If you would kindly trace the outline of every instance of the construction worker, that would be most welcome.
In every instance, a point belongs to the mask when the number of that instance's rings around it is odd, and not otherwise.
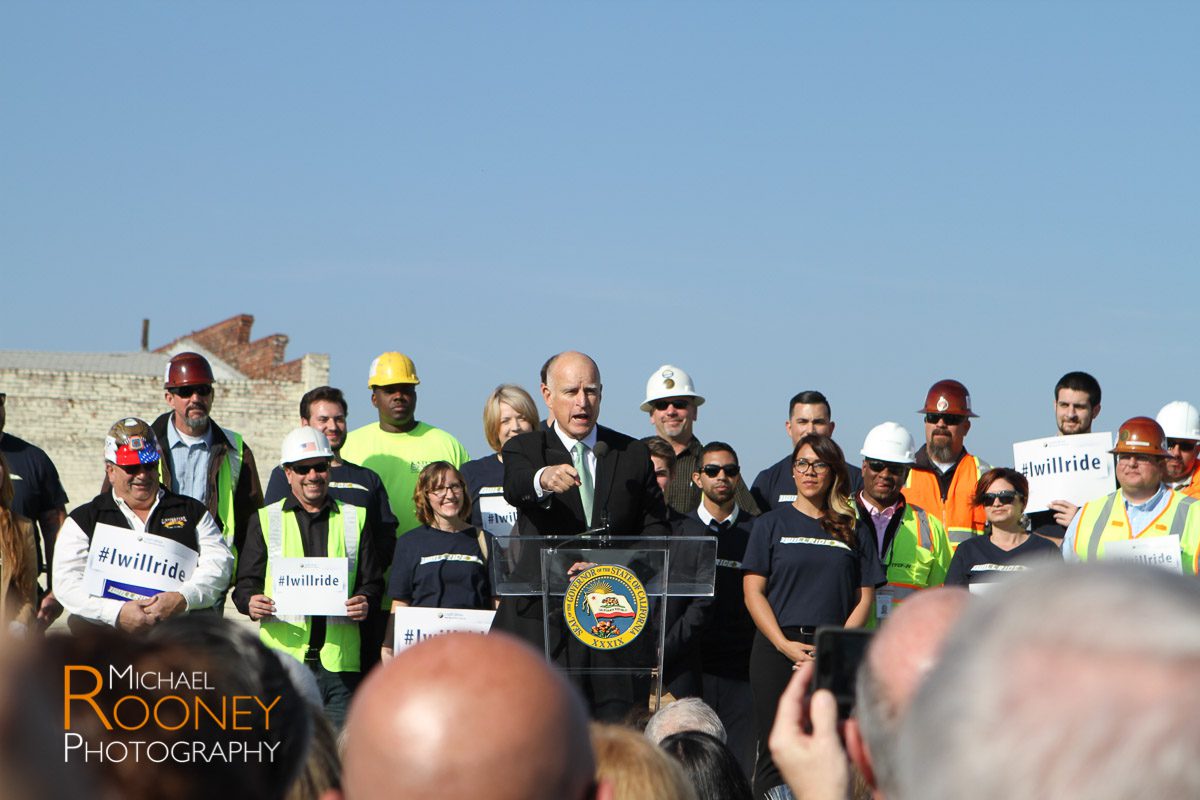
[[[469,458],[466,449],[450,434],[416,419],[418,377],[412,359],[400,352],[385,352],[371,362],[368,379],[372,404],[378,411],[378,421],[350,431],[340,453],[342,459],[373,470],[382,479],[397,522],[397,534],[401,535],[420,526],[413,499],[420,472],[429,462],[446,461],[459,469]]]
[[[972,411],[969,393],[963,384],[954,379],[944,379],[933,384],[928,392],[924,407],[917,413],[924,413],[926,443],[917,453],[903,491],[906,500],[932,514],[941,520],[946,529],[952,550],[968,537],[983,532],[985,521],[984,510],[972,503],[978,478],[991,467],[965,450],[964,441],[971,424],[970,419],[978,416]]]
[[[863,487],[856,497],[859,519],[869,520],[874,528],[880,555],[889,583],[875,591],[875,621],[880,622],[914,591],[943,584],[952,555],[949,540],[942,522],[922,508],[907,501],[902,491],[915,458],[915,443],[910,433],[896,422],[884,422],[869,430],[861,450],[862,460]]]
[[[252,518],[238,567],[233,599],[239,611],[260,623],[260,638],[265,644],[304,663],[315,677],[327,715],[337,728],[343,723],[351,695],[361,679],[359,623],[366,619],[371,605],[378,605],[382,591],[382,571],[375,556],[366,508],[337,501],[328,494],[329,474],[334,453],[325,435],[314,427],[306,426],[293,429],[282,442],[281,461],[291,491],[287,497],[261,510]],[[273,593],[272,568],[280,559],[319,558],[348,560],[346,615],[277,616]]]
[[[676,465],[672,479],[663,491],[668,507],[681,514],[687,514],[697,509],[701,501],[701,491],[691,479],[698,468],[703,444],[694,434],[693,427],[698,415],[698,408],[706,399],[696,392],[690,374],[675,366],[665,363],[647,379],[645,399],[639,408],[648,414],[658,436],[670,444],[675,451]],[[744,481],[739,476],[735,480],[737,504],[743,509],[757,514],[757,505]]]
[[[162,447],[161,478],[164,488],[193,498],[204,504],[221,526],[224,537],[236,557],[241,547],[249,521],[262,505],[262,491],[253,455],[240,434],[215,423],[209,416],[214,400],[214,377],[209,361],[197,352],[181,352],[168,361],[165,378],[165,399],[171,410],[156,419],[152,427]]]
[[[1168,455],[1165,462],[1166,482],[1170,487],[1192,497],[1200,498],[1200,471],[1197,467],[1197,445],[1200,440],[1200,411],[1193,405],[1184,401],[1172,401],[1164,406],[1157,415],[1156,420],[1164,430]]]
[[[1200,502],[1166,485],[1166,435],[1157,421],[1148,417],[1133,417],[1120,427],[1116,446],[1111,451],[1116,457],[1117,492],[1087,502],[1069,525],[1062,546],[1063,558],[1069,561],[1123,560],[1178,566],[1185,573],[1198,573],[1197,557],[1200,550]]]

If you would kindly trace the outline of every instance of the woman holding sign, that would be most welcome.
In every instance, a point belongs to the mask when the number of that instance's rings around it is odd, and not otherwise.
[[[813,659],[815,629],[819,626],[864,626],[874,602],[875,588],[886,583],[871,522],[856,520],[853,502],[848,495],[849,477],[841,448],[827,436],[813,433],[801,437],[793,449],[792,468],[797,500],[755,519],[742,563],[745,603],[758,630],[751,650],[750,679],[759,750],[754,779],[755,797],[785,782],[771,759],[767,744],[779,699],[796,666]]]
[[[495,535],[503,536],[510,533],[516,519],[516,510],[503,499],[503,482],[504,472],[501,450],[505,442],[519,434],[531,431],[540,423],[536,406],[531,396],[522,388],[513,384],[502,384],[488,396],[483,413],[484,433],[490,447],[495,451],[492,455],[470,461],[462,466],[462,474],[470,500],[470,520],[473,525]]]
[[[392,658],[395,632],[394,612],[399,608],[416,607],[489,610],[496,607],[499,599],[494,596],[488,561],[494,549],[494,537],[468,523],[471,505],[461,473],[447,461],[436,461],[421,470],[414,493],[415,510],[422,525],[406,533],[397,540],[388,591],[393,600],[393,615],[382,650],[383,660]]]
[[[0,641],[6,634],[22,638],[34,623],[37,601],[36,593],[37,561],[35,546],[35,532],[30,521],[13,513],[14,488],[6,460],[0,454],[0,621],[5,629],[0,632]]]
[[[1030,562],[1063,560],[1061,552],[1053,540],[1028,532],[1024,515],[1029,489],[1026,477],[1015,470],[1007,468],[993,468],[982,475],[978,481],[973,502],[984,509],[988,526],[986,535],[972,537],[960,544],[950,564],[945,584],[966,587],[976,593],[986,590],[988,585],[1004,579],[1007,574],[1026,569]]]

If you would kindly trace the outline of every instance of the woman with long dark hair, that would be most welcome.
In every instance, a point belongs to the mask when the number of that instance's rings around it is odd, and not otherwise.
[[[23,637],[34,625],[37,604],[35,532],[30,521],[12,512],[14,489],[7,462],[0,454],[0,623],[4,624],[0,638],[9,635]]]
[[[813,659],[815,629],[820,626],[860,627],[867,622],[877,586],[887,583],[871,524],[857,522],[849,492],[849,479],[843,452],[833,439],[813,432],[798,439],[791,457],[797,500],[755,519],[743,562],[745,603],[758,629],[751,654],[750,675],[759,752],[754,779],[755,797],[784,782],[770,756],[767,741],[780,697],[795,667]]]

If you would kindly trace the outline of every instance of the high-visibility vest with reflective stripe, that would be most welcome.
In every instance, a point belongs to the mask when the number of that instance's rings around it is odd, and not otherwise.
[[[223,536],[237,558],[237,552],[234,546],[234,532],[236,524],[234,502],[234,495],[243,463],[244,440],[240,434],[225,428],[220,428],[232,446],[228,448],[220,466],[217,479],[217,507],[222,526]]]
[[[258,511],[267,547],[267,559],[264,577],[264,593],[271,597],[271,563],[273,558],[305,556],[299,527],[293,511],[283,511],[281,500]],[[328,521],[327,555],[333,558],[345,557],[348,561],[348,579],[352,590],[356,574],[362,532],[367,512],[360,507],[333,501]],[[346,617],[326,617],[326,637],[320,652],[320,663],[329,672],[356,672],[361,669],[359,623]],[[268,647],[285,652],[303,662],[307,650],[312,626],[310,616],[286,617],[277,615],[274,619],[263,619],[260,624],[260,638]]]
[[[986,520],[984,509],[974,505],[973,499],[978,481],[986,467],[981,460],[966,452],[955,469],[946,499],[942,499],[936,474],[930,471],[915,468],[911,469],[903,493],[908,502],[924,509],[943,523],[948,536],[952,553],[962,541],[984,532]]]
[[[884,554],[883,561],[887,574],[888,585],[880,590],[892,595],[892,606],[898,606],[916,590],[943,585],[952,555],[948,536],[942,523],[923,509],[906,502],[902,517]],[[869,628],[877,624],[873,607]]]
[[[1080,512],[1074,543],[1074,552],[1081,561],[1104,560],[1106,543],[1144,537],[1179,536],[1183,570],[1194,574],[1198,573],[1198,557],[1200,553],[1200,501],[1175,490],[1170,490],[1170,499],[1165,509],[1141,532],[1132,532],[1122,491],[1114,493],[1086,503]]]
[[[1178,488],[1177,491],[1194,498],[1200,499],[1200,465],[1194,465],[1189,482],[1185,485]]]

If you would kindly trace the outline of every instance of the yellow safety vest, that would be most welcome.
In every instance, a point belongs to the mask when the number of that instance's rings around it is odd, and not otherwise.
[[[1196,499],[1170,489],[1170,499],[1165,509],[1141,532],[1133,532],[1127,515],[1122,490],[1086,503],[1080,512],[1074,544],[1074,552],[1082,562],[1104,559],[1106,542],[1145,537],[1178,536],[1180,540],[1181,557],[1184,570],[1196,574],[1200,552],[1200,504]]]
[[[877,626],[880,602],[886,599],[891,611],[915,591],[943,585],[952,555],[949,537],[941,521],[921,508],[906,502],[898,525],[883,557],[888,585],[877,590],[877,600],[869,627]]]
[[[234,495],[243,464],[244,439],[240,434],[225,428],[221,428],[233,447],[228,448],[219,468],[217,483],[218,503],[217,507],[222,526],[223,536],[233,552],[236,560],[237,551],[234,545],[234,533],[236,522]]]
[[[272,558],[305,556],[299,527],[294,512],[284,512],[281,500],[258,511],[266,545],[267,558],[264,580],[264,593],[270,596]],[[328,557],[346,557],[349,562],[348,575],[352,590],[357,568],[361,536],[366,517],[365,509],[333,500],[329,516],[327,546]],[[359,623],[346,617],[326,617],[326,638],[320,652],[320,663],[329,672],[357,672],[361,670]],[[303,662],[308,646],[312,626],[310,617],[277,617],[260,621],[260,638],[267,646],[286,653]]]

